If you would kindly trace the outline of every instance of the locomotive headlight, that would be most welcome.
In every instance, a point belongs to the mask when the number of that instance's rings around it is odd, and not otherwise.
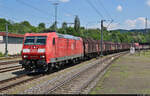
[[[45,51],[45,49],[38,49],[38,53],[44,53]]]
[[[30,49],[23,49],[24,54],[25,53],[29,53],[30,51]]]
[[[25,55],[22,57],[26,58],[29,56]]]
[[[43,56],[40,56],[40,58],[45,58],[44,54]]]

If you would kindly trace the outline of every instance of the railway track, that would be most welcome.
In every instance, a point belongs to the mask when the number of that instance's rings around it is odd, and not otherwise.
[[[0,73],[9,72],[10,71],[22,69],[22,66],[20,65],[16,65],[18,66],[12,66],[8,67],[0,68]]]
[[[21,58],[21,55],[12,55],[8,57],[0,57],[0,60],[5,60],[17,58]]]
[[[117,55],[112,56],[105,59],[101,61],[97,62],[94,62],[96,63],[92,66],[89,66],[89,67],[73,75],[69,76],[68,77],[67,79],[60,82],[47,91],[45,94],[80,94],[84,88],[85,89],[101,72],[103,72],[111,63],[111,62],[118,58],[120,55],[121,57],[121,54],[117,54]],[[104,63],[108,63],[109,64],[104,64]]]
[[[82,90],[94,79],[91,79],[97,77],[97,75],[98,74],[99,74],[105,69],[103,65],[102,67],[103,63],[105,63],[110,60],[112,61],[113,60],[117,57],[114,56],[119,56],[117,53],[116,55],[112,55],[105,58],[101,58],[99,61],[99,59],[91,63],[87,64],[80,68],[69,71],[66,73],[62,75],[57,74],[57,76],[52,77],[50,81],[46,82],[44,86],[44,84],[40,84],[43,85],[42,88],[43,89],[38,89],[42,86],[35,86],[35,88],[28,89],[23,92],[20,93],[27,94],[28,94],[28,90],[30,94],[38,94],[36,93],[43,94],[53,94],[57,93],[61,94],[60,89],[63,88],[63,90],[66,88],[70,88],[66,90],[61,93],[80,93],[80,90]],[[43,76],[43,75],[32,76],[24,75],[20,75],[20,76],[12,78],[11,78],[7,80],[0,81],[0,93],[6,92],[6,90],[14,88],[16,86],[26,83],[26,82],[34,80]],[[79,88],[75,89],[76,90],[72,92],[72,90],[69,91],[69,89],[72,89],[75,84],[76,86],[75,82],[76,84],[78,80],[76,80],[77,78],[82,79],[78,81],[82,81],[86,80],[88,82],[84,83],[81,82],[80,85],[83,85]],[[96,73],[94,71],[99,68],[99,67],[103,68]],[[96,75],[91,75],[91,73],[94,74],[92,73],[93,71]],[[89,75],[93,76],[91,77],[87,79],[88,76],[91,76]],[[80,77],[85,76],[83,79]],[[107,65],[103,64],[106,66],[110,66],[106,64]],[[83,75],[86,74],[88,74],[87,75]],[[41,90],[41,92],[38,91]],[[66,87],[64,88],[62,87]],[[32,89],[32,91],[30,90]],[[73,83],[70,83],[71,82]]]
[[[19,63],[19,60],[10,60],[8,61],[0,61],[0,65],[6,65],[10,64]]]
[[[41,74],[34,76],[29,76],[29,74],[24,74],[22,75],[8,79],[1,81],[0,82],[0,93],[3,91],[8,89],[19,85],[33,80],[39,78],[43,76],[43,74]]]
[[[79,65],[80,67],[71,68],[71,70],[65,72],[65,74],[62,70],[61,73],[57,73],[53,76],[49,76],[48,80],[47,80],[42,83],[25,90],[19,93],[20,94],[66,94],[71,93],[71,94],[76,93],[80,93],[81,92],[75,90],[77,89],[77,90],[85,88],[83,86],[83,85],[86,86],[86,83],[89,84],[86,82],[91,82],[92,79],[91,78],[95,78],[96,77],[95,74],[97,75],[98,73],[98,71],[100,75],[101,72],[100,71],[103,71],[103,68],[108,64],[102,64],[104,63],[108,63],[115,59],[116,57],[114,56],[119,56],[119,54],[107,56],[103,58],[98,59],[94,61],[90,61],[86,63],[81,66],[82,65]],[[70,90],[74,88],[75,89],[74,91]],[[61,92],[60,89],[61,89],[65,90]],[[85,82],[80,82],[78,81],[87,81]],[[81,86],[77,88],[76,85]],[[91,79],[87,78],[87,77],[91,77],[89,78]],[[62,86],[66,86],[65,88]],[[82,75],[85,74],[87,75]],[[71,82],[73,83],[70,83]],[[66,88],[68,89],[65,89]]]
[[[5,60],[0,60],[0,67],[1,65],[0,69],[0,73],[9,72],[10,71],[17,70],[22,68],[21,65],[18,65],[15,64],[18,63],[19,63],[20,58],[16,58],[12,60],[7,60],[9,59]],[[11,65],[12,64],[12,65],[13,66],[8,66],[6,65]],[[14,66],[13,64],[14,64],[17,66]],[[4,66],[5,66],[5,67],[4,68]]]

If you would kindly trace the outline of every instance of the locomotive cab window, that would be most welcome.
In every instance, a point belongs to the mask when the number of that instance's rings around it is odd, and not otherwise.
[[[45,45],[46,43],[46,36],[27,36],[25,40],[24,45]]]
[[[36,41],[36,45],[45,45],[46,43],[46,36],[38,36]]]
[[[26,45],[33,45],[35,40],[35,37],[31,36],[27,36],[24,43]]]

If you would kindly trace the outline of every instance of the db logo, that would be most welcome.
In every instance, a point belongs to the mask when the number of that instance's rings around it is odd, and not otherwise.
[[[37,49],[32,49],[31,52],[37,52]]]

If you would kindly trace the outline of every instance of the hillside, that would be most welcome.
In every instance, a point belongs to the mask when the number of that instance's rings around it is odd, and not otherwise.
[[[128,30],[122,29],[118,29],[116,30],[110,30],[113,31],[118,31],[122,33],[129,32],[136,32],[141,33],[145,33],[145,29],[134,29]],[[150,29],[146,29],[148,30],[149,33],[150,31]]]

